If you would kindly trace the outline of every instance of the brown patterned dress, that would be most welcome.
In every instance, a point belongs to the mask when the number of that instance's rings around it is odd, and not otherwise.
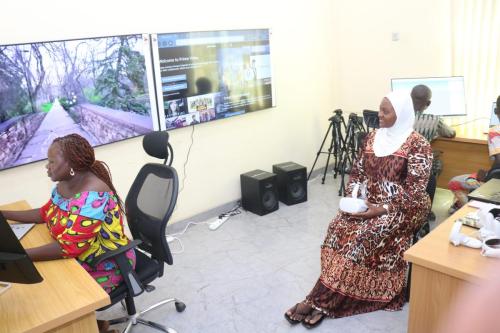
[[[403,259],[403,254],[410,246],[414,232],[423,225],[430,208],[430,199],[426,192],[426,187],[430,174],[432,162],[431,148],[426,139],[416,132],[412,133],[398,151],[386,157],[376,157],[373,151],[374,131],[367,136],[362,152],[353,166],[346,194],[350,196],[355,183],[366,186],[367,198],[369,202],[380,205],[388,204],[388,214],[365,220],[339,212],[329,225],[326,237],[321,248],[321,276],[306,299],[306,303],[330,317],[343,317],[382,309],[391,310],[400,310],[404,302],[404,289],[407,264]]]

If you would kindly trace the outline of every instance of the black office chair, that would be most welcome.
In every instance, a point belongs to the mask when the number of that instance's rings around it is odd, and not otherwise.
[[[488,171],[486,177],[485,176],[485,181],[487,181],[491,179],[500,179],[500,166],[494,166],[493,168]]]
[[[124,282],[110,293],[111,305],[101,309],[103,310],[120,301],[124,301],[128,316],[108,321],[110,325],[128,322],[124,332],[129,332],[132,326],[139,323],[152,327],[164,332],[176,332],[174,330],[153,322],[142,319],[142,315],[162,305],[173,302],[178,312],[184,311],[185,304],[174,298],[164,300],[144,310],[137,313],[134,302],[134,297],[145,291],[150,292],[156,289],[148,283],[164,275],[164,264],[173,265],[173,259],[166,238],[166,226],[175,207],[178,193],[178,177],[175,169],[170,166],[172,161],[172,149],[168,142],[168,132],[153,132],[143,137],[143,147],[148,154],[155,157],[165,159],[164,164],[154,163],[148,163],[141,168],[132,185],[126,198],[125,204],[128,224],[134,240],[126,246],[96,258],[95,265],[104,260],[113,257],[116,261],[124,278]],[[125,252],[132,247],[136,247],[136,268],[132,270],[125,256]],[[170,155],[170,165],[166,165]]]
[[[428,217],[424,223],[417,232],[414,233],[412,241],[412,244],[414,244],[427,235],[430,231],[430,222]],[[435,192],[436,182],[436,176],[431,173],[429,181],[427,186],[426,191],[430,197],[432,204],[433,197]],[[405,298],[408,303],[410,298],[411,276],[412,269],[412,265],[413,264],[409,263],[408,275],[407,280],[407,288],[405,294]]]

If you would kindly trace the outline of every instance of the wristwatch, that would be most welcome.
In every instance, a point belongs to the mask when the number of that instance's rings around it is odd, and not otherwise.
[[[384,205],[380,206],[386,210],[386,213],[388,213],[388,208],[389,208],[388,204],[382,204]]]

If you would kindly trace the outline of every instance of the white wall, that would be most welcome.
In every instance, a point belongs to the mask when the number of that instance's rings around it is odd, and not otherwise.
[[[336,79],[339,99],[337,104],[349,112],[360,112],[364,109],[377,110],[383,96],[390,91],[390,79],[407,77],[446,76],[451,75],[451,58],[450,0],[424,0],[420,1],[402,0],[385,0],[381,1],[353,0],[347,1],[337,0],[335,8],[335,23],[336,41],[339,46],[336,68]],[[392,32],[399,33],[400,41],[392,41]]]
[[[239,174],[258,168],[270,171],[273,164],[291,160],[309,166],[318,138],[318,133],[322,133],[333,100],[330,90],[333,81],[330,59],[332,45],[323,41],[330,38],[332,5],[328,0],[292,1],[283,6],[282,2],[262,1],[244,2],[223,0],[215,1],[182,1],[173,3],[168,1],[92,1],[79,2],[57,1],[46,3],[36,1],[8,2],[3,4],[0,16],[0,44],[53,40],[119,34],[255,28],[271,28],[273,33],[272,50],[277,104],[276,108],[196,126],[194,134],[194,142],[186,169],[186,178],[173,221],[186,218],[237,199],[240,195]],[[52,185],[45,174],[44,161],[0,172],[0,203],[26,199],[33,206],[39,206],[47,201]],[[136,138],[96,148],[97,158],[109,163],[117,190],[124,197],[139,168],[149,159],[142,150],[141,138]],[[183,167],[190,142],[191,128],[171,130],[171,142],[175,151],[174,165],[183,179]]]
[[[58,0],[49,2],[30,1],[2,3],[0,18],[0,44],[40,41],[120,34],[255,28],[271,28],[274,79],[277,101],[276,108],[195,126],[194,142],[184,176],[183,167],[190,142],[191,128],[178,129],[170,132],[175,154],[174,164],[181,179],[186,176],[173,221],[181,220],[240,198],[239,174],[258,168],[270,171],[272,164],[293,160],[310,168],[327,127],[331,111],[341,106],[346,112],[358,112],[365,108],[376,108],[381,98],[389,89],[389,78],[397,76],[447,74],[449,45],[447,27],[449,19],[449,0],[396,1],[392,0],[375,2],[368,0],[251,1],[222,0],[173,2],[167,1],[86,1],[78,3]],[[0,172],[0,203],[26,199],[33,207],[45,203],[52,185],[45,174],[44,161]],[[150,159],[142,152],[141,137],[96,148],[97,158],[109,163],[117,190],[124,197],[139,167]],[[399,42],[391,42],[391,31],[398,31],[402,37]]]

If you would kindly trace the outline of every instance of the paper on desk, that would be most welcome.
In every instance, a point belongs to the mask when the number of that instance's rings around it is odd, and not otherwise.
[[[500,208],[500,205],[497,205],[489,203],[473,200],[470,201],[466,204],[471,207],[489,211],[490,210],[494,208]]]

